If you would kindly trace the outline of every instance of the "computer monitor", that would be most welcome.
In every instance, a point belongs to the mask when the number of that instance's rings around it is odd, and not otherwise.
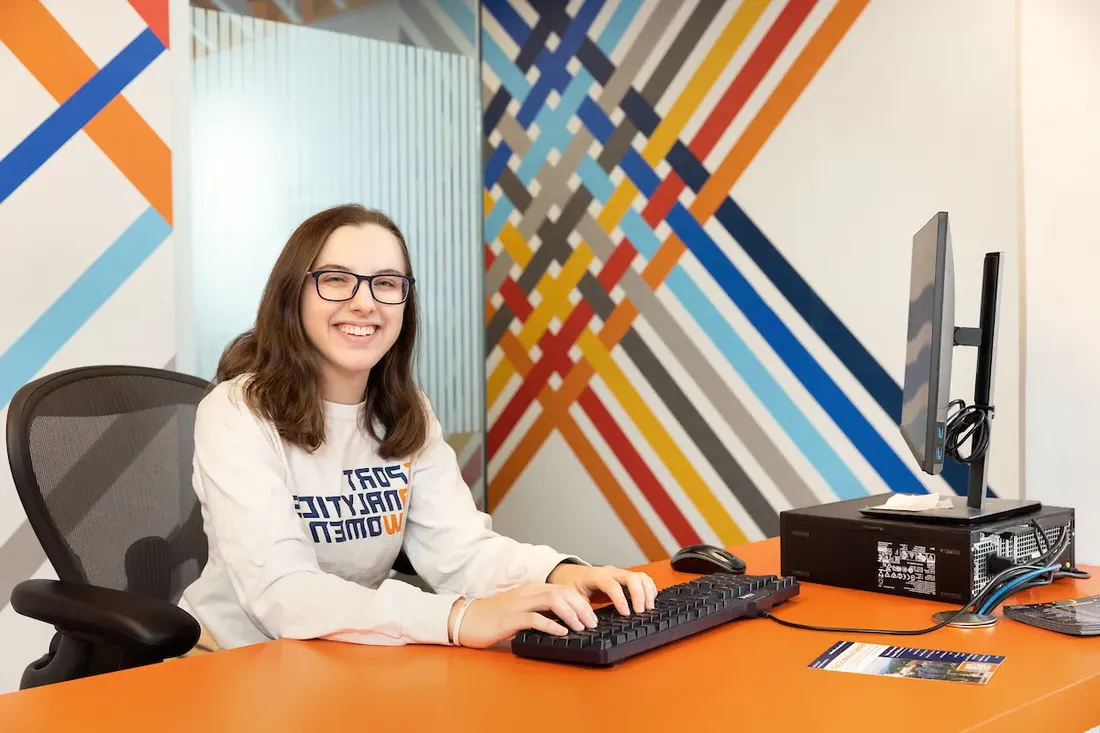
[[[972,523],[1039,510],[1040,502],[987,497],[988,471],[994,408],[992,400],[997,344],[997,324],[1002,276],[1002,252],[985,254],[978,327],[958,327],[955,321],[955,280],[949,214],[940,211],[915,233],[912,243],[900,430],[920,470],[933,476],[941,472],[946,460],[955,459],[969,466],[967,496],[951,496],[952,506],[916,512],[869,506],[863,513],[954,523]],[[953,348],[957,346],[977,347],[973,404],[967,406],[963,400],[950,398]],[[969,454],[962,448],[969,441]]]
[[[900,426],[902,434],[922,471],[934,475],[942,470],[945,444],[954,336],[954,279],[950,232],[947,212],[939,212],[913,236],[911,259],[905,369],[903,379],[903,396]]]

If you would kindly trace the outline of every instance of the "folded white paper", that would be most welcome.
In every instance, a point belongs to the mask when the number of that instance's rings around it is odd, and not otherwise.
[[[951,508],[952,504],[950,499],[936,494],[895,494],[880,507],[886,509],[917,512],[933,509]]]

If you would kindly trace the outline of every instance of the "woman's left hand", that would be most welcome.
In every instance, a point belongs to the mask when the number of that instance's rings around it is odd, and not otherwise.
[[[611,566],[600,566],[596,567],[564,563],[558,565],[550,574],[547,579],[549,583],[571,587],[587,597],[600,593],[606,596],[623,616],[630,615],[632,605],[635,612],[639,613],[654,609],[657,590],[654,582],[650,576],[644,573],[625,570]],[[629,592],[629,602],[624,588]]]

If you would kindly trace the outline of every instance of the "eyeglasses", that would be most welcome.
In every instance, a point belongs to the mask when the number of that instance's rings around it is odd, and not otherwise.
[[[378,303],[394,305],[402,303],[406,300],[414,280],[412,277],[393,274],[361,275],[339,270],[311,270],[306,273],[313,277],[319,297],[327,301],[338,302],[351,300],[357,293],[361,282],[366,281],[373,299]]]

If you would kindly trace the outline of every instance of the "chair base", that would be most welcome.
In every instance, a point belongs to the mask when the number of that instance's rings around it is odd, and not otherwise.
[[[121,649],[78,638],[58,631],[51,640],[48,653],[26,666],[20,682],[20,690],[142,666],[162,661],[128,653]]]

